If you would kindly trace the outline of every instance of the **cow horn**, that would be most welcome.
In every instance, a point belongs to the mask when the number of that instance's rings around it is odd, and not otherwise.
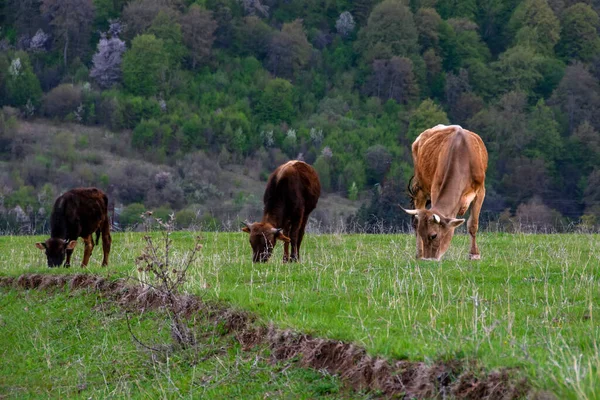
[[[252,228],[252,224],[250,224],[246,221],[243,221],[242,224],[246,226],[244,227],[246,227],[251,230]]]
[[[282,228],[272,228],[271,231],[271,233],[276,234],[280,233],[282,230]]]
[[[440,224],[441,220],[440,216],[436,215],[438,214],[433,214],[433,219],[434,219],[436,223]]]
[[[400,206],[401,209],[407,213],[411,215],[418,215],[418,210],[414,209],[410,210],[411,209],[404,209],[404,208]]]

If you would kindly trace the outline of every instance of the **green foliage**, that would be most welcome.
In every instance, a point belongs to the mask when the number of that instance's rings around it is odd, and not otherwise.
[[[323,191],[328,192],[331,190],[331,169],[330,164],[328,159],[321,154],[316,160],[313,166],[317,172],[321,185]]]
[[[168,60],[171,69],[178,67],[187,51],[183,43],[183,39],[181,25],[175,21],[172,15],[161,11],[154,19],[147,31],[148,34],[153,34],[158,39],[163,41],[163,46],[164,50],[168,55]]]
[[[256,107],[257,114],[262,121],[267,122],[277,123],[282,121],[290,123],[294,116],[294,92],[292,84],[286,80],[277,78],[268,82],[266,87],[260,97]]]
[[[430,99],[425,99],[413,113],[411,116],[408,129],[406,136],[408,141],[410,142],[414,141],[419,134],[423,132],[423,131],[439,124],[450,124],[446,114],[440,106],[436,104]]]
[[[163,40],[157,38],[153,35],[144,34],[133,39],[131,49],[124,54],[122,63],[123,81],[126,88],[132,93],[136,95],[149,96],[157,94],[161,85],[164,81],[168,68],[168,53],[164,47]]]
[[[5,203],[6,207],[13,208],[19,206],[24,210],[37,204],[36,191],[34,187],[30,186],[22,186],[16,191],[11,194],[6,198]]]
[[[577,3],[565,10],[561,22],[562,27],[561,34],[561,39],[558,45],[559,53],[567,59],[576,59],[584,61],[589,61],[600,52],[600,38],[597,33],[600,26],[598,14],[587,4],[581,3]]]
[[[553,11],[546,0],[526,0],[521,2],[513,14],[508,25],[508,30],[515,39],[515,44],[534,49],[541,54],[548,55],[552,55],[554,48],[560,37],[560,24]]]
[[[528,124],[528,130],[532,137],[525,154],[531,158],[539,158],[545,160],[549,170],[553,169],[562,156],[563,148],[562,138],[561,138],[558,124],[553,117],[553,111],[547,106],[543,100],[540,100],[533,109]]]
[[[34,73],[29,58],[25,52],[17,52],[12,58],[8,73],[5,77],[6,104],[17,107],[23,107],[30,101],[34,106],[38,104],[42,94],[40,83],[37,77]]]
[[[144,205],[139,203],[132,203],[125,207],[119,216],[119,222],[123,228],[131,227],[137,224],[142,224],[143,220],[141,216],[146,210]]]
[[[279,2],[245,2],[234,0],[166,1],[148,0],[84,0],[95,5],[95,15],[87,7],[71,21],[64,21],[47,6],[42,17],[38,2],[9,1],[0,35],[12,47],[0,55],[0,106],[8,105],[7,115],[42,116],[91,125],[102,125],[114,131],[126,129],[132,133],[106,133],[113,143],[105,150],[132,158],[143,157],[173,165],[187,153],[200,149],[221,162],[252,165],[249,176],[266,176],[280,163],[301,153],[310,162],[319,162],[331,190],[362,193],[373,184],[405,179],[411,175],[410,143],[422,131],[449,120],[481,134],[490,152],[489,187],[496,197],[488,203],[496,216],[507,196],[527,202],[525,186],[517,169],[524,168],[542,180],[543,201],[551,197],[561,212],[576,217],[582,210],[585,184],[598,158],[582,156],[584,143],[599,131],[600,42],[598,13],[590,2],[535,0],[383,0]],[[25,166],[15,179],[1,178],[10,194],[29,183],[37,190],[47,181],[55,185],[95,184],[106,187],[123,177],[99,173],[92,167],[105,162],[95,150],[101,140],[90,135],[87,145],[72,146],[73,138],[59,133],[55,142],[29,144],[8,128],[0,143],[0,161]],[[87,31],[107,32],[109,19],[120,18],[127,26],[124,33],[115,33],[128,40],[122,63],[123,83],[104,91],[89,85],[90,59],[99,36],[87,40]],[[137,188],[117,191],[117,201],[141,201],[152,176],[150,171]],[[393,160],[376,172],[371,165],[368,150],[379,144]],[[336,20],[348,10],[357,24],[352,33],[345,36],[336,31]],[[170,204],[175,210],[199,201],[197,194],[187,196]],[[32,38],[40,28],[54,39],[41,44]],[[19,74],[10,74],[11,62],[21,59]],[[74,36],[76,20],[86,22],[81,35]],[[43,2],[55,6],[75,3],[54,0]],[[333,157],[323,159],[323,148],[331,149]],[[119,144],[131,136],[131,146]],[[163,204],[148,197],[148,205]]]
[[[544,58],[536,53],[530,48],[519,46],[515,46],[501,55],[499,59],[494,65],[499,81],[500,87],[505,91],[510,91],[514,90],[532,94],[534,88],[538,86],[544,78],[538,69]]]
[[[182,229],[189,228],[192,224],[196,222],[196,214],[193,210],[185,209],[179,211],[175,213],[175,222],[177,227]]]
[[[132,147],[140,149],[145,149],[164,150],[168,144],[172,136],[172,130],[168,125],[162,124],[158,121],[153,119],[148,120],[142,120],[136,127],[133,132],[132,139]]]
[[[464,17],[472,20],[475,19],[476,14],[477,10],[477,0],[436,0],[435,5],[436,9],[439,13],[444,19]]]
[[[385,0],[375,7],[369,17],[367,25],[359,31],[358,40],[356,48],[362,55],[363,59],[366,64],[370,64],[374,59],[388,59],[394,56],[399,56],[406,57],[418,52],[418,34],[414,22],[412,13],[409,8],[402,4],[401,0]]]

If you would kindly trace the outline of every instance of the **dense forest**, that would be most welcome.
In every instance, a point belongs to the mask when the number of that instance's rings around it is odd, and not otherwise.
[[[591,228],[600,223],[600,110],[600,2],[559,0],[107,0],[0,0],[0,190],[0,210],[5,226],[21,218],[44,219],[55,196],[73,185],[95,185],[110,192],[123,226],[135,223],[139,212],[152,207],[178,212],[182,226],[195,215],[193,206],[227,196],[210,177],[212,168],[239,165],[244,173],[264,182],[272,168],[288,159],[302,159],[315,165],[325,191],[364,205],[348,221],[362,226],[406,224],[407,219],[393,204],[406,204],[405,189],[413,171],[409,145],[421,131],[438,124],[458,124],[480,134],[490,153],[484,218],[506,229],[523,220],[537,226],[565,226],[572,222]],[[56,131],[50,139],[18,127],[35,121],[51,124],[71,123],[109,133],[72,136]],[[249,201],[260,210],[260,197],[233,199],[240,204]],[[139,162],[114,161],[111,153]],[[218,225],[213,214],[201,217]]]

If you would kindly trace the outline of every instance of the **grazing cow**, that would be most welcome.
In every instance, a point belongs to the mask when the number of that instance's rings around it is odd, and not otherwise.
[[[100,234],[102,234],[103,257],[102,266],[108,265],[108,259],[111,245],[110,224],[108,213],[108,199],[104,192],[96,188],[78,188],[69,191],[58,197],[54,204],[51,216],[51,238],[43,242],[35,243],[39,249],[45,251],[49,267],[61,266],[66,256],[65,268],[70,266],[70,260],[78,238],[82,237],[85,243],[84,255],[81,266],[86,267],[94,247],[92,236],[96,232],[96,245],[98,244]]]
[[[485,177],[488,160],[486,146],[478,135],[455,125],[451,126],[438,125],[421,133],[412,146],[412,151],[414,166],[414,181],[409,189],[414,209],[405,211],[414,216],[413,222],[416,232],[417,258],[440,260],[449,247],[455,228],[464,223],[465,219],[456,219],[457,215],[464,215],[472,202],[473,204],[468,222],[468,231],[471,237],[470,259],[480,259],[480,254],[476,243],[479,215],[485,195]],[[430,210],[425,209],[428,200],[432,201]]]
[[[253,262],[266,262],[271,255],[277,239],[284,242],[284,252],[283,261],[299,261],[299,252],[309,214],[316,208],[321,188],[317,173],[311,166],[301,161],[290,161],[278,167],[270,176],[264,195],[264,209],[262,221],[250,224],[246,223],[242,230],[250,234],[250,241],[253,251]],[[290,242],[292,248],[290,257],[289,248]]]

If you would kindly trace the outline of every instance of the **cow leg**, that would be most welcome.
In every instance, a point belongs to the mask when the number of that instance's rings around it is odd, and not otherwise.
[[[284,242],[284,247],[283,262],[286,263],[290,260],[289,248],[290,246],[288,242]],[[291,224],[292,223],[288,222],[284,224],[284,226],[283,233],[289,236],[291,231]]]
[[[291,246],[291,254],[290,261],[297,262],[299,258],[299,233],[301,225],[302,218],[301,216],[300,220],[293,221],[291,225],[292,225],[290,232]]]
[[[92,253],[94,245],[92,237],[92,235],[89,235],[83,238],[85,245],[84,250],[84,254],[81,266],[82,268],[87,266],[89,262],[90,257]]]
[[[284,242],[284,249],[283,262],[286,263],[289,261],[289,244],[288,242]]]
[[[102,237],[103,257],[102,266],[107,266],[108,264],[109,252],[110,254],[112,239],[110,233],[110,228],[108,220],[107,220],[104,225],[102,229]]]
[[[302,223],[298,232],[298,236],[297,253],[297,260],[299,263],[300,259],[300,249],[303,238],[304,235],[307,222],[307,219],[304,219]]]
[[[71,257],[73,253],[74,250],[72,249],[67,249],[66,252],[66,257],[65,268],[69,268],[70,266]]]
[[[422,258],[423,250],[423,242],[421,238],[418,233],[418,223],[417,216],[412,216],[412,224],[415,231],[416,239],[416,258],[418,259]],[[414,200],[414,209],[425,209],[427,205],[428,197],[426,193],[422,190],[417,190],[415,194]]]
[[[471,246],[469,255],[469,259],[473,260],[477,260],[481,258],[478,247],[476,243],[476,234],[478,230],[479,215],[481,210],[482,204],[484,200],[485,194],[485,188],[482,187],[475,198],[472,204],[470,216],[467,223],[469,233],[471,237]]]

